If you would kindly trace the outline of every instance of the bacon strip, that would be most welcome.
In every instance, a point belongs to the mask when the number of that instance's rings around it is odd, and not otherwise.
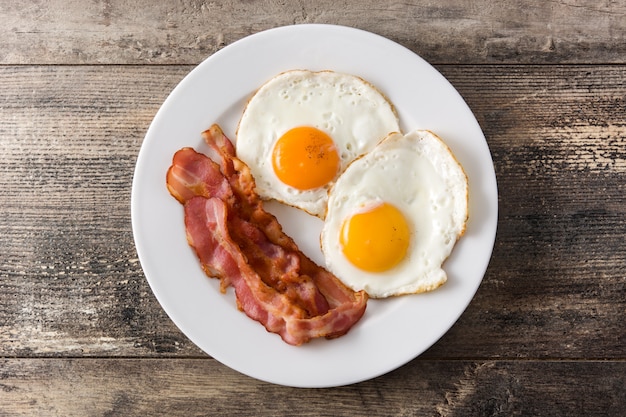
[[[300,259],[301,273],[310,276],[329,303],[330,307],[334,308],[347,303],[354,302],[354,291],[345,286],[341,281],[329,272],[317,265],[299,250],[293,239],[284,233],[277,219],[270,213],[264,211],[262,201],[255,191],[255,183],[248,166],[236,157],[234,147],[218,125],[215,124],[201,134],[209,147],[221,157],[220,165],[222,172],[227,178],[233,190],[242,206],[242,210],[245,216],[260,226],[270,241],[298,255]]]
[[[226,136],[218,125],[214,124],[207,130],[202,133],[204,141],[219,158],[221,171],[230,184],[239,204],[238,210],[244,218],[248,219],[255,224],[259,225],[270,241],[294,252],[299,252],[298,247],[292,239],[283,232],[282,227],[274,216],[264,210],[262,200],[256,192],[256,184],[248,166],[242,161],[236,157],[234,148],[231,141]]]
[[[218,126],[214,125],[203,133],[205,140],[220,161],[219,165],[209,158],[187,147],[176,153],[167,175],[167,184],[171,194],[185,205],[185,218],[188,241],[196,252],[207,275],[220,278],[222,292],[229,285],[234,286],[239,308],[250,317],[262,323],[268,331],[279,334],[288,344],[298,345],[317,337],[337,337],[346,333],[362,316],[366,307],[367,295],[363,292],[355,292],[348,288],[332,274],[317,265],[299,251],[292,239],[285,234],[275,217],[264,210],[260,197],[256,194],[254,181],[247,166],[235,156],[234,147]]]
[[[196,195],[211,196],[217,197],[223,200],[232,202],[234,197],[230,186],[227,180],[220,174],[218,165],[215,162],[191,148],[183,148],[176,152],[173,158],[172,164],[167,172],[166,179],[166,184],[170,194],[183,204]]]
[[[194,249],[204,269],[207,274],[225,278],[234,286],[237,300],[239,307],[250,317],[262,323],[268,331],[280,334],[287,343],[298,344],[298,340],[291,337],[286,328],[285,318],[303,318],[306,312],[287,300],[270,287],[265,285],[248,263],[245,257],[236,244],[230,237],[227,226],[227,206],[223,201],[217,198],[206,198],[197,196],[191,199],[185,204],[185,220],[188,242]]]
[[[263,232],[254,224],[235,215],[240,205],[226,179],[222,174],[218,165],[208,157],[190,148],[183,148],[174,155],[173,164],[168,171],[167,182],[171,194],[184,204],[195,196],[216,197],[226,202],[233,215],[229,217],[228,227],[233,238],[248,261],[256,270],[265,283],[288,295],[293,303],[298,304],[312,316],[326,312],[329,308],[326,300],[309,276],[299,274],[300,260],[298,256],[269,241]],[[225,292],[230,283],[226,274],[221,277],[221,291]]]
[[[284,341],[293,345],[299,345],[317,337],[335,337],[345,334],[362,314],[354,310],[353,306],[347,303],[320,315],[309,317],[307,313],[297,305],[293,303],[288,295],[280,293],[264,283],[248,263],[246,258],[229,235],[227,223],[227,206],[222,200],[215,198],[194,197],[185,204],[185,217],[188,241],[196,252],[207,274],[222,277],[226,276],[234,288],[239,308],[252,318],[263,324],[268,331],[279,334]]]
[[[328,302],[310,277],[301,273],[300,260],[298,255],[270,242],[258,227],[240,218],[236,214],[231,212],[228,229],[233,239],[246,256],[248,263],[259,275],[265,284],[288,296],[289,300],[303,308],[307,313],[307,318],[328,312],[329,307]]]

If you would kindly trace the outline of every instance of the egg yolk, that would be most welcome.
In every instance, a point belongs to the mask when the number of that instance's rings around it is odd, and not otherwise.
[[[272,162],[274,171],[279,179],[284,183],[300,190],[307,190],[323,186],[335,178],[340,166],[340,159],[333,141],[327,134],[313,127],[302,126],[291,129],[279,138],[273,149]]]
[[[382,203],[367,211],[360,212],[346,219],[343,223],[340,234],[340,242],[345,256],[355,266],[363,270],[371,272],[380,272],[390,269],[399,263],[405,256],[409,245],[410,235],[410,230],[404,215],[393,205],[386,203]]]

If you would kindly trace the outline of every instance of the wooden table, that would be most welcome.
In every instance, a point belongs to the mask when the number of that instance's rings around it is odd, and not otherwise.
[[[222,2],[7,0],[0,3],[0,213],[0,416],[284,415],[337,416],[477,415],[626,416],[626,0],[611,1],[399,2],[355,1],[286,2],[229,0]],[[218,363],[198,349],[173,325],[152,294],[136,256],[130,221],[130,193],[135,161],[148,125],[170,91],[193,67],[219,49],[243,37],[265,29],[295,23],[333,23],[361,28],[385,36],[407,47],[433,64],[461,93],[477,117],[491,149],[499,185],[500,210],[498,232],[492,260],[474,300],[455,326],[423,355],[389,374],[355,385],[329,389],[301,389],[276,386],[246,377]]]

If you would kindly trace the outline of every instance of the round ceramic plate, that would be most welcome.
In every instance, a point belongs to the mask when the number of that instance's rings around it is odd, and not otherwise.
[[[268,30],[240,40],[214,54],[189,73],[164,102],[149,128],[138,157],[132,189],[132,224],[138,255],[146,277],[155,295],[171,319],[192,342],[221,363],[251,377],[278,384],[301,387],[325,387],[345,385],[369,379],[388,372],[410,361],[432,345],[454,324],[474,296],[489,262],[495,238],[497,218],[497,188],[493,164],[485,138],[474,116],[462,98],[440,73],[411,51],[383,37],[357,29],[328,25],[295,25]],[[205,151],[200,133],[217,122],[232,140],[245,104],[258,87],[277,74],[290,69],[331,70],[357,75],[372,83],[385,94],[396,107],[403,131],[426,129],[434,131],[447,143],[466,171],[469,179],[469,220],[465,236],[458,242],[444,267],[448,274],[448,283],[431,293],[369,301],[365,315],[345,336],[332,340],[316,340],[298,347],[288,345],[237,309],[232,289],[225,295],[220,293],[218,280],[206,278],[185,236],[182,206],[167,193],[165,175],[176,150],[188,146]],[[270,202],[266,207],[277,216],[287,234],[291,235],[303,251],[319,264],[325,264],[318,245],[322,222],[296,210]]]

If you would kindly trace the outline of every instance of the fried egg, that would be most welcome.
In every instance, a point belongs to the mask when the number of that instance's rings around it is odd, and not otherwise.
[[[369,153],[353,162],[337,180],[329,194],[328,209],[321,236],[321,245],[328,269],[353,290],[365,290],[373,299],[429,291],[437,288],[448,279],[441,265],[449,256],[458,238],[464,233],[468,216],[468,181],[463,169],[444,142],[430,131],[417,130],[405,135],[394,132]]]
[[[329,71],[314,72],[303,70],[293,70],[278,75],[263,85],[248,102],[237,129],[236,149],[238,157],[249,166],[256,181],[257,191],[261,197],[275,200],[296,207],[321,218],[325,215],[328,190],[350,162],[371,150],[390,133],[399,130],[397,115],[391,103],[372,85],[356,76]]]

